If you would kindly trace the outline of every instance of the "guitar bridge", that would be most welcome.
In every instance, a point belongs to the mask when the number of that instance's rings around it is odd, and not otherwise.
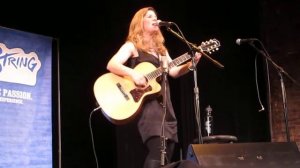
[[[128,99],[129,101],[129,97],[125,92],[120,83],[117,83],[117,86],[127,101]]]

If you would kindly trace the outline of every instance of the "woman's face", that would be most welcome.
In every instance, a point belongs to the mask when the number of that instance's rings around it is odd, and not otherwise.
[[[152,10],[151,10],[147,11],[147,12],[143,18],[143,23],[144,29],[146,32],[150,32],[157,31],[159,30],[159,26],[157,24],[157,17],[156,13]]]

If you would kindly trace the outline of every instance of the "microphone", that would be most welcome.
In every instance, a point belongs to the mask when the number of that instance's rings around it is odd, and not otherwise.
[[[157,23],[154,23],[155,26],[163,26],[168,27],[172,25],[173,23],[174,22],[170,22],[158,20]]]
[[[259,40],[255,38],[242,39],[238,38],[237,40],[236,38],[236,44],[239,45],[244,44],[242,43],[247,43]]]

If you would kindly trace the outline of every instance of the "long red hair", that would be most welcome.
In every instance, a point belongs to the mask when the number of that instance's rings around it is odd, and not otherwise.
[[[129,29],[129,34],[128,32],[127,40],[133,43],[137,49],[139,49],[146,52],[150,50],[151,49],[155,51],[157,53],[161,55],[166,55],[166,52],[167,50],[164,44],[164,38],[160,30],[157,31],[152,34],[152,40],[150,43],[146,42],[145,41],[143,37],[144,28],[143,27],[143,19],[147,12],[150,11],[154,11],[156,14],[156,12],[153,7],[145,7],[136,12],[134,16],[131,21]]]

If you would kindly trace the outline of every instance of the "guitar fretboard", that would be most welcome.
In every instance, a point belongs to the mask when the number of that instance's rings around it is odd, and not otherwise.
[[[191,58],[191,56],[187,53],[184,54],[178,57],[168,64],[168,67],[171,68],[175,67],[183,63]],[[155,79],[161,75],[163,71],[161,67],[160,67],[155,70],[145,75],[145,76],[148,80],[149,81]]]
[[[218,49],[218,48],[220,45],[219,41],[215,39],[212,39],[204,43],[202,43],[199,47],[199,49],[202,51],[208,51],[210,52],[215,50],[213,49]],[[187,53],[184,54],[174,59],[173,61],[168,64],[169,69],[170,69],[181,64],[190,59],[191,59],[191,55],[190,55]],[[160,67],[155,70],[145,75],[148,81],[155,79],[161,75],[162,75],[163,69]]]
[[[171,62],[169,63],[169,67],[172,68],[181,64],[190,59],[191,59],[191,56],[187,53],[184,54],[175,59]]]

